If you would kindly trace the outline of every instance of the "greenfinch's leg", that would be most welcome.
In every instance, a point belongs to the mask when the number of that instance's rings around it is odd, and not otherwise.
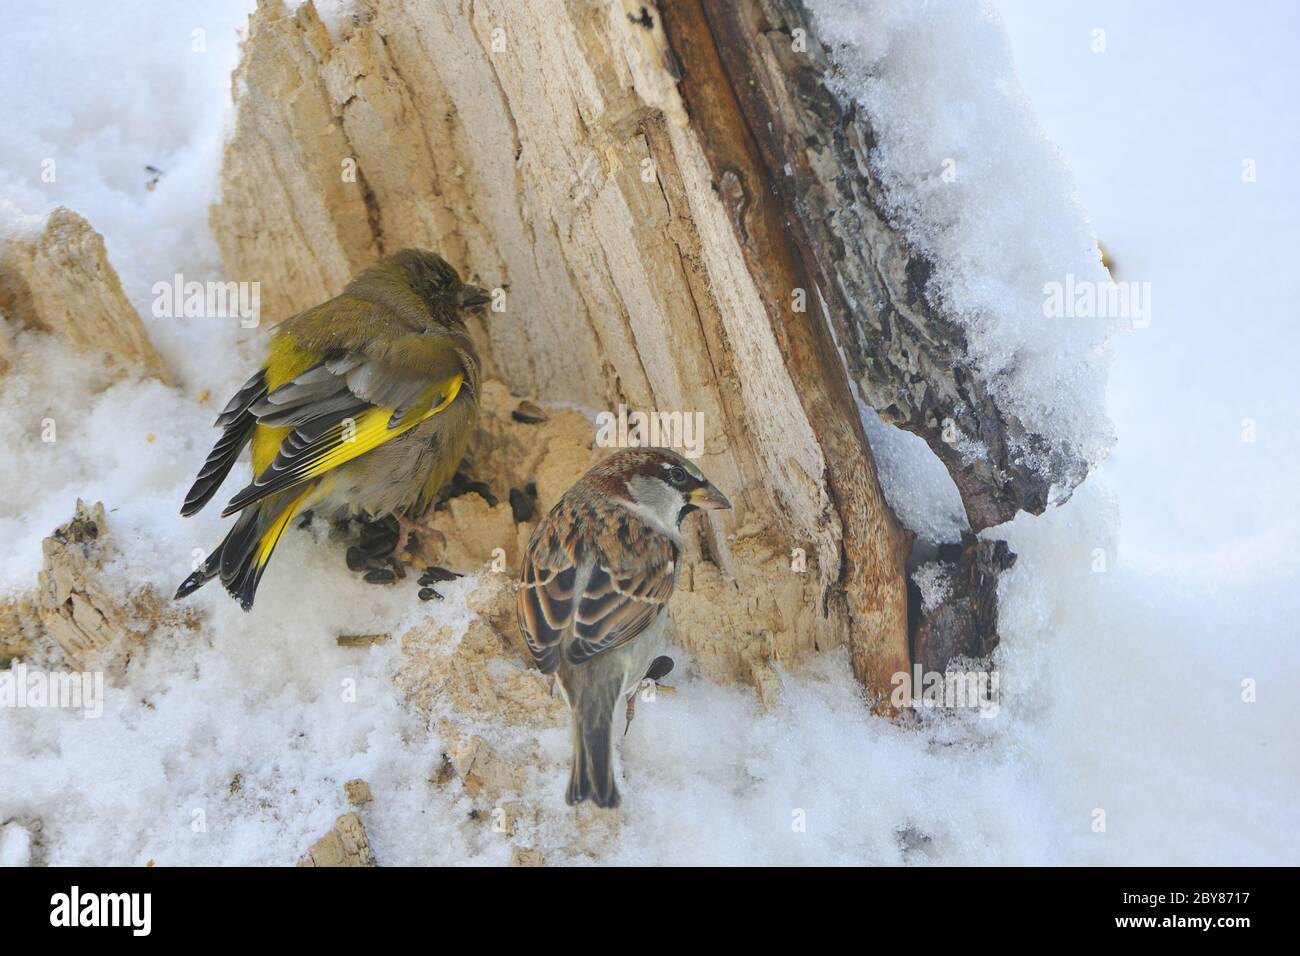
[[[422,521],[414,520],[399,512],[394,512],[393,516],[397,521],[399,530],[398,537],[393,549],[394,554],[401,555],[405,550],[411,538],[417,534],[428,530],[426,525]]]

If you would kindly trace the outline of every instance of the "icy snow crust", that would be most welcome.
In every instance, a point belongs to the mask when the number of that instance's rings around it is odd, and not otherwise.
[[[885,188],[888,209],[913,244],[936,266],[928,289],[940,307],[967,327],[970,357],[999,397],[1032,430],[1096,463],[1114,441],[1104,402],[1108,341],[1117,324],[1105,319],[1044,321],[1044,283],[1067,278],[1105,283],[1107,276],[1090,226],[1074,196],[1074,184],[1055,147],[1046,139],[1020,89],[1004,32],[996,15],[978,3],[899,2],[895,0],[810,0],[809,8],[837,72],[831,90],[864,109],[879,140],[871,154],[873,169]]]

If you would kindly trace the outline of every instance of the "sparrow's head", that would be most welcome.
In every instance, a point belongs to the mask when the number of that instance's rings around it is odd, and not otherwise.
[[[383,260],[375,269],[387,272],[412,289],[428,307],[436,319],[447,324],[464,323],[464,310],[478,310],[491,302],[491,294],[479,286],[463,282],[455,268],[439,255],[425,250],[405,249]]]
[[[583,479],[596,490],[624,502],[663,528],[675,530],[686,515],[695,510],[729,509],[731,505],[727,498],[708,481],[696,465],[675,452],[664,448],[635,448],[619,451],[592,468]]]

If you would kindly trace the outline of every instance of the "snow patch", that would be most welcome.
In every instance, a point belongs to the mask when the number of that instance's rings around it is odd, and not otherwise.
[[[1016,412],[1027,427],[1097,463],[1115,441],[1104,403],[1109,339],[1119,323],[1108,318],[1050,319],[1044,316],[1045,285],[1068,278],[1104,284],[1109,278],[1064,161],[1042,131],[1019,86],[1002,24],[987,6],[972,2],[936,4],[922,0],[810,0],[809,8],[837,72],[829,85],[836,95],[866,111],[878,140],[868,157],[883,186],[889,212],[908,238],[935,265],[929,288],[938,305],[966,326],[970,357],[1002,403]]]
[[[926,612],[932,612],[942,605],[952,594],[951,568],[943,563],[935,561],[920,565],[912,574],[912,579],[921,593],[922,609]]]

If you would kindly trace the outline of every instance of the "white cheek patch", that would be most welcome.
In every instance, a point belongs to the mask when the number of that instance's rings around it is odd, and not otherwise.
[[[632,499],[628,504],[629,508],[652,527],[678,541],[677,517],[687,502],[681,492],[660,480],[636,475],[627,483]]]

